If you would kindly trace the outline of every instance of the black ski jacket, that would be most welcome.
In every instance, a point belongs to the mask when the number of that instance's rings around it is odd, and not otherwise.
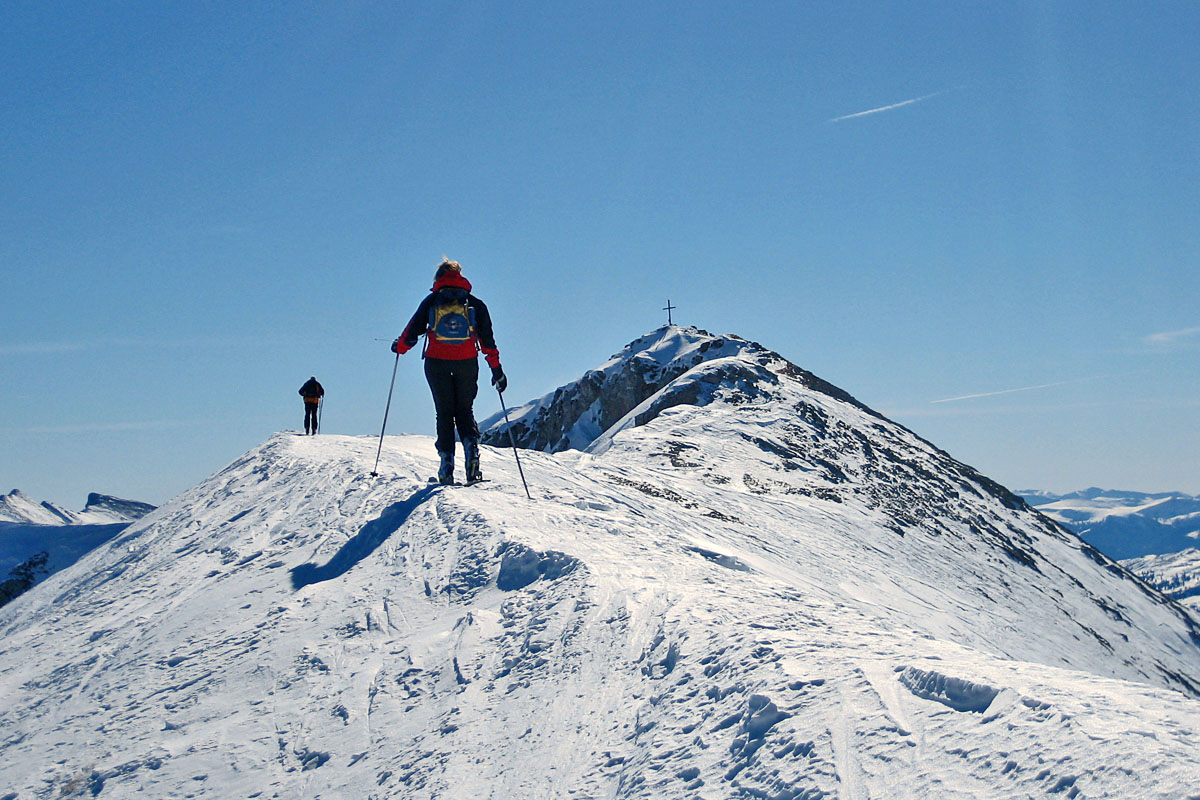
[[[493,367],[499,365],[499,354],[494,337],[492,322],[488,308],[484,302],[469,292],[467,303],[474,311],[474,323],[473,334],[488,364]],[[426,334],[430,310],[436,300],[436,292],[431,292],[420,303],[401,336],[402,344],[398,352],[403,353],[415,346],[420,336]],[[454,360],[476,358],[476,346],[473,340],[468,344],[435,347],[431,345],[425,356],[431,358],[440,358]]]
[[[318,398],[323,397],[324,393],[323,386],[313,378],[309,378],[299,390],[299,394],[303,397],[308,398]]]

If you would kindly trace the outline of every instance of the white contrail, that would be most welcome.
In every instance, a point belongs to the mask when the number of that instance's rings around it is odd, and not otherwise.
[[[931,94],[868,110],[837,117],[827,121],[833,123],[879,113],[895,109],[920,102],[934,97],[944,93],[945,89]]]
[[[1170,345],[1181,339],[1189,338],[1200,335],[1200,326],[1191,328],[1174,331],[1160,332],[1147,336],[1144,341],[1150,345],[1161,346]]]
[[[929,401],[934,404],[989,397],[1042,389],[1102,379],[1110,376],[1094,376],[1090,377],[1056,382],[989,392],[965,395]]]

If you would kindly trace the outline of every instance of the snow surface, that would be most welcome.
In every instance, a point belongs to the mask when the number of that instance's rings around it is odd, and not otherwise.
[[[1200,780],[1200,635],[1192,615],[968,467],[769,352],[752,348],[678,370],[619,431],[591,451],[521,452],[534,501],[525,499],[510,450],[483,447],[484,485],[434,487],[435,449],[427,437],[387,437],[377,478],[369,477],[377,438],[278,434],[0,611],[0,798],[108,797],[543,798],[1164,798],[1196,797]],[[665,342],[658,353],[675,360],[683,350]]]

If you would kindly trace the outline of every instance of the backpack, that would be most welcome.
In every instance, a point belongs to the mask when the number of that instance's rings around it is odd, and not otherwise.
[[[474,335],[475,319],[475,309],[468,304],[469,295],[466,290],[455,287],[443,287],[436,292],[434,302],[430,307],[428,327],[430,339],[449,344],[458,344],[470,341]]]

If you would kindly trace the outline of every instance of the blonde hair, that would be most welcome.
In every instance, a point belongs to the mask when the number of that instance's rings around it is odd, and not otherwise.
[[[437,268],[435,272],[435,280],[439,278],[449,271],[453,271],[461,273],[461,265],[455,261],[447,259],[443,255],[443,261]]]

